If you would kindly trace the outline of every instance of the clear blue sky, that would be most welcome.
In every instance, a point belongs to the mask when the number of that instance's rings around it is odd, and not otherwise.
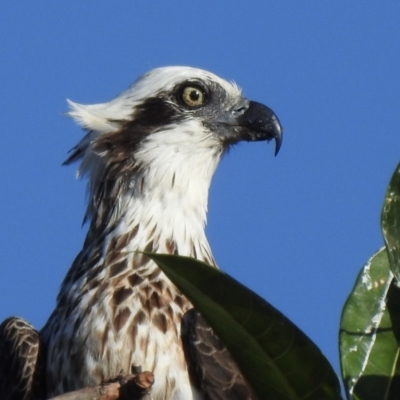
[[[215,257],[222,268],[268,300],[296,323],[316,342],[338,370],[337,336],[341,309],[361,267],[383,243],[379,225],[380,210],[387,183],[400,157],[400,30],[399,26],[400,2],[346,1],[203,1],[35,1],[19,0],[0,4],[1,155],[0,228],[0,319],[13,315],[23,316],[40,329],[53,309],[60,283],[82,244],[86,229],[81,227],[85,196],[85,184],[74,180],[75,168],[60,166],[69,151],[82,136],[80,129],[63,114],[67,109],[66,97],[83,104],[108,101],[150,68],[167,65],[189,65],[207,69],[239,84],[248,97],[270,106],[278,115],[284,127],[284,140],[280,154],[274,159],[272,143],[240,144],[226,156],[215,175],[210,193],[208,234]]]

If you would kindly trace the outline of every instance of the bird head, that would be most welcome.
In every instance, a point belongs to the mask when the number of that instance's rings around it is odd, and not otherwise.
[[[68,101],[71,108],[68,114],[89,132],[74,149],[66,163],[82,159],[78,175],[89,175],[89,186],[92,193],[101,181],[108,180],[114,182],[123,175],[135,185],[132,178],[139,171],[148,171],[148,176],[153,185],[160,185],[161,181],[182,182],[193,180],[204,181],[207,189],[214,171],[223,153],[231,146],[241,141],[266,141],[275,140],[275,155],[279,151],[282,140],[282,130],[279,120],[272,110],[266,106],[245,98],[236,84],[228,82],[207,71],[188,67],[165,67],[155,69],[141,76],[132,86],[115,98],[106,103],[91,105],[82,105]],[[183,177],[179,181],[179,173]]]

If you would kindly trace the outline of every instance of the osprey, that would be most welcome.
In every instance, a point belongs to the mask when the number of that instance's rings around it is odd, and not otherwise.
[[[188,67],[166,67],[152,70],[139,78],[131,87],[109,102],[95,105],[82,105],[69,101],[69,115],[88,132],[73,150],[65,165],[80,160],[78,175],[88,179],[88,205],[85,218],[90,224],[83,248],[74,261],[62,284],[54,311],[40,333],[21,318],[8,318],[0,327],[0,397],[24,399],[50,397],[106,381],[137,366],[154,373],[155,379],[150,395],[156,400],[255,399],[254,395],[229,354],[200,315],[193,311],[190,303],[149,258],[136,251],[176,254],[193,257],[217,267],[205,234],[208,193],[213,174],[222,156],[231,146],[240,141],[268,141],[275,138],[277,154],[281,145],[282,129],[277,117],[270,108],[243,97],[239,88],[207,71]]]

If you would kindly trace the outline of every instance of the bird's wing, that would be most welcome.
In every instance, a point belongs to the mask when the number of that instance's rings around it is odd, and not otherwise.
[[[204,394],[207,400],[257,400],[257,397],[239,369],[236,363],[232,358],[227,349],[208,324],[198,312],[192,309],[185,316],[184,321],[183,338],[185,353],[188,363],[190,375],[194,385]]]
[[[30,324],[21,318],[12,317],[5,320],[0,326],[0,399],[5,400],[39,400],[44,398],[45,389],[44,378],[44,364],[45,360],[44,347],[40,339],[39,334]]]

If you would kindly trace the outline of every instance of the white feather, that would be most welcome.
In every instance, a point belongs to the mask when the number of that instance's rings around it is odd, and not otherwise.
[[[148,72],[140,77],[126,90],[109,102],[91,105],[83,105],[67,100],[71,110],[66,114],[73,118],[77,123],[85,129],[97,131],[101,133],[109,132],[118,128],[118,124],[109,121],[122,121],[131,119],[135,106],[144,100],[155,95],[162,90],[169,91],[173,89],[176,84],[186,79],[194,79],[207,80],[215,82],[222,86],[227,92],[234,97],[241,96],[241,89],[233,82],[228,82],[209,72],[204,70],[188,67],[161,67]]]

